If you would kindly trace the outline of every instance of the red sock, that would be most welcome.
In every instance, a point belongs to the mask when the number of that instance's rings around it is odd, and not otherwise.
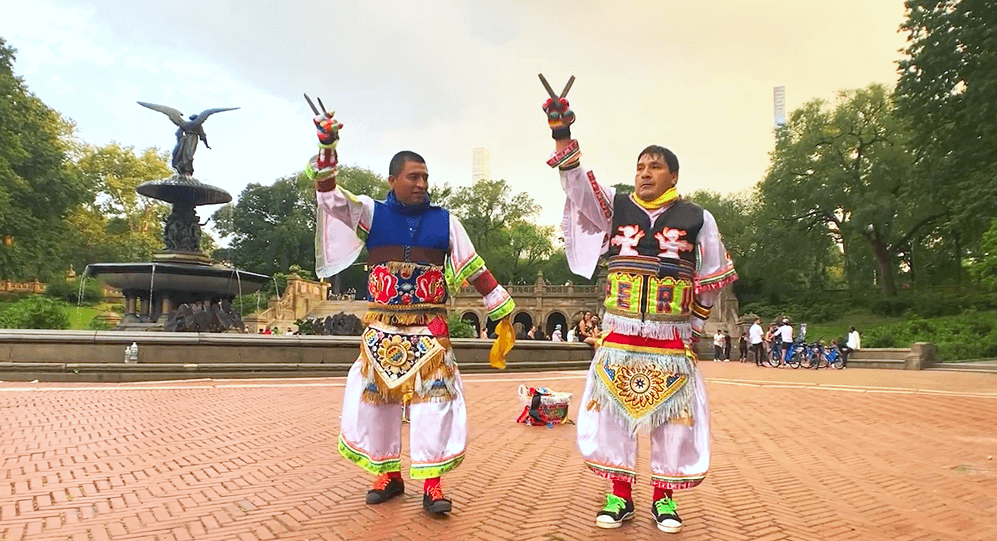
[[[617,480],[613,480],[613,494],[617,496],[626,500],[632,500],[632,493],[631,489],[632,487],[631,483],[627,481]]]
[[[659,500],[665,497],[671,498],[674,490],[656,486],[653,489],[653,501]]]
[[[390,471],[386,473],[390,479],[401,479],[401,472],[399,471]]]
[[[428,494],[433,487],[439,487],[441,483],[440,477],[435,477],[433,478],[427,478],[424,483],[424,492]]]

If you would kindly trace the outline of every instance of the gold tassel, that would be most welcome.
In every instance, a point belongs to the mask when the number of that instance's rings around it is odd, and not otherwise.
[[[360,367],[361,375],[365,380],[367,378],[369,373],[370,367],[370,360],[366,351],[365,348],[361,348],[361,363]]]
[[[387,270],[392,274],[401,274],[403,273],[411,276],[419,265],[417,263],[396,261],[388,261],[386,264]]]
[[[420,376],[423,380],[432,379],[451,379],[455,377],[454,366],[445,362],[447,350],[443,349],[433,356],[435,357],[427,362],[419,369]]]
[[[421,309],[409,311],[368,310],[365,314],[362,320],[365,326],[375,323],[394,326],[411,326],[418,325],[423,326],[428,325],[430,321],[439,316],[446,318],[446,310],[428,309]]]
[[[493,344],[489,354],[489,362],[491,367],[503,370],[506,366],[505,358],[515,344],[516,338],[515,333],[510,320],[510,316],[507,315],[500,320],[495,329],[497,337]]]
[[[366,388],[362,393],[362,401],[370,404],[381,405],[392,403],[383,394],[367,391]]]
[[[601,408],[599,404],[596,400],[592,399],[593,400],[590,400],[586,407],[586,409],[590,411],[594,411],[598,412]]]

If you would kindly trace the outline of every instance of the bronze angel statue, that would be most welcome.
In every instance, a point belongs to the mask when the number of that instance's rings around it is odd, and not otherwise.
[[[199,139],[204,142],[205,146],[210,149],[203,128],[203,124],[210,115],[220,112],[234,110],[239,108],[215,108],[206,110],[198,114],[190,115],[189,119],[184,119],[182,113],[172,107],[142,102],[136,102],[143,106],[167,115],[173,123],[179,127],[176,133],[177,143],[172,154],[172,167],[179,174],[191,176],[193,172],[193,157]]]

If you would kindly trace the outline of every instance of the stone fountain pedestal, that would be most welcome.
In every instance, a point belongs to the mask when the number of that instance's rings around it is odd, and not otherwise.
[[[217,330],[234,327],[241,328],[241,320],[232,311],[229,304],[236,296],[257,292],[270,276],[212,264],[210,257],[199,250],[201,230],[195,206],[228,203],[233,199],[226,191],[200,182],[191,176],[177,173],[168,178],[141,184],[135,190],[140,194],[171,203],[173,208],[164,225],[164,250],[155,253],[151,263],[105,263],[88,265],[85,276],[99,277],[110,286],[121,290],[125,298],[125,314],[116,329],[123,330]]]

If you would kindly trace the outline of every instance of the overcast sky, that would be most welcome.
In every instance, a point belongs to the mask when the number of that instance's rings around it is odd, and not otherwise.
[[[194,160],[195,176],[236,196],[251,182],[267,184],[301,169],[314,150],[314,131],[302,92],[321,97],[345,125],[339,148],[341,163],[364,166],[386,176],[388,159],[399,149],[415,150],[427,158],[431,182],[470,185],[473,147],[490,148],[492,177],[506,179],[516,191],[528,191],[543,208],[539,223],[557,224],[564,199],[555,173],[544,163],[553,146],[540,106],[546,96],[536,74],[543,71],[557,91],[572,73],[577,79],[568,97],[579,119],[571,130],[582,146],[582,163],[608,184],[632,182],[637,152],[650,143],[670,147],[681,159],[679,190],[707,189],[727,193],[752,188],[765,173],[773,140],[773,86],[785,84],[787,111],[813,98],[832,99],[837,90],[896,81],[896,63],[906,38],[897,30],[904,17],[903,0],[837,0],[559,1],[353,1],[289,2],[208,0],[156,2],[35,0],[6,3],[0,22],[0,35],[19,51],[15,70],[44,102],[75,121],[84,141],[173,149],[175,128],[165,116],[136,105],[137,100],[170,105],[187,115],[214,107],[242,107],[210,117],[204,126],[212,149],[199,146]]]

